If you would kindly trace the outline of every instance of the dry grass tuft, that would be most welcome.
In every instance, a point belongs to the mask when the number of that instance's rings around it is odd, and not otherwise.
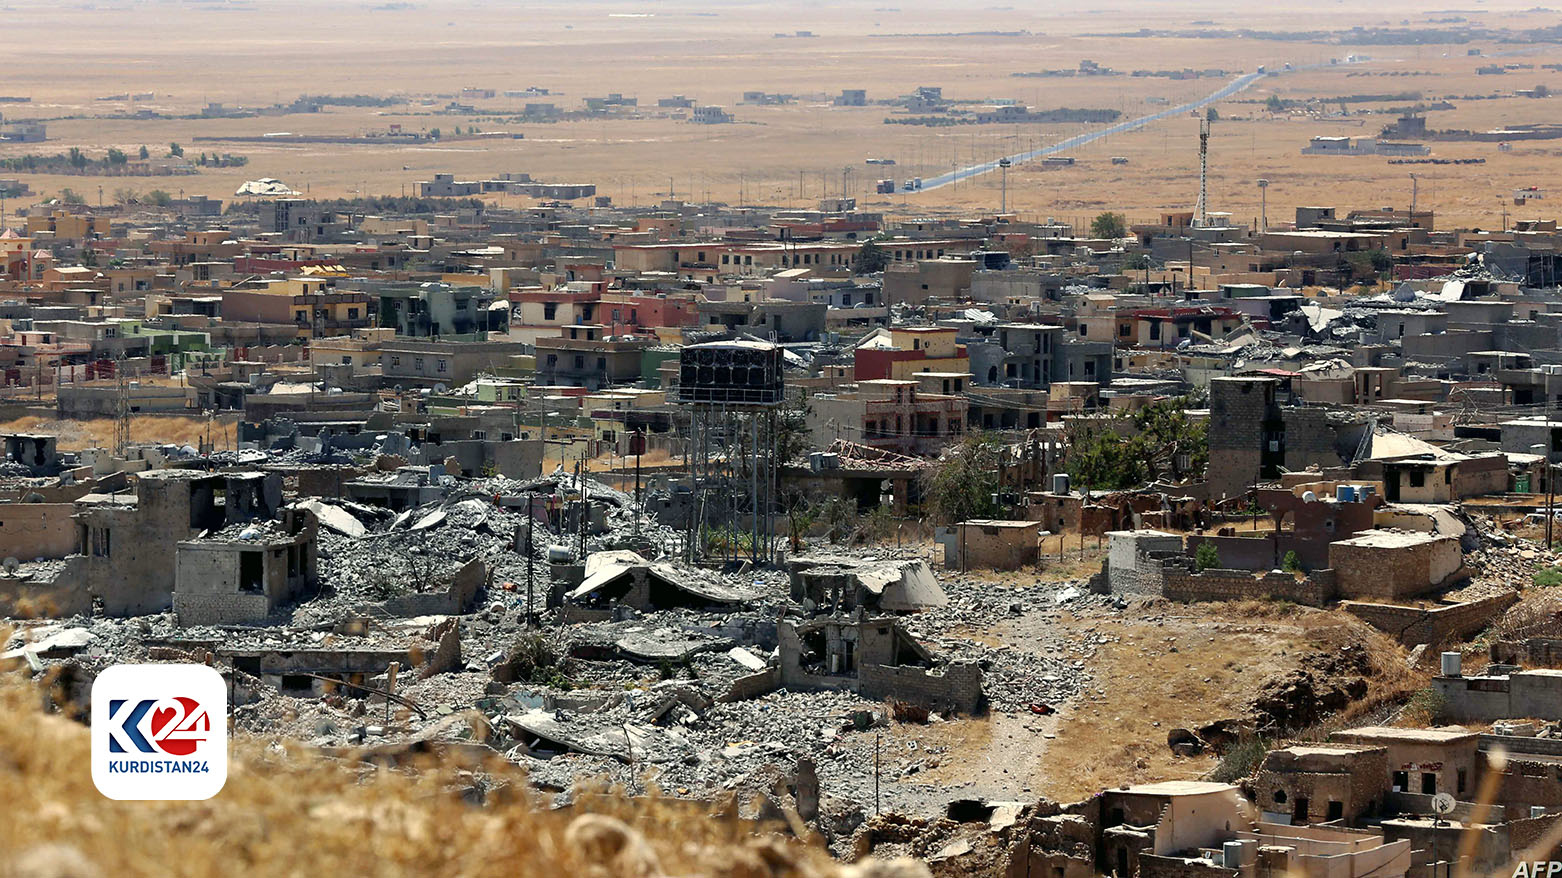
[[[521,771],[495,756],[478,775],[430,760],[410,771],[330,760],[300,748],[237,741],[232,745],[230,775],[223,792],[205,802],[114,802],[101,796],[90,781],[88,729],[42,709],[38,687],[12,676],[0,674],[0,784],[10,791],[8,807],[17,818],[0,823],[0,878],[57,878],[106,875],[255,876],[327,875],[396,876],[452,875],[471,876],[683,876],[843,878],[871,873],[834,863],[820,845],[753,831],[753,825],[696,804],[654,799],[628,799],[616,790],[585,795],[571,811],[547,811],[526,789]],[[927,875],[925,868],[895,863],[885,875]],[[482,785],[487,803],[477,807],[464,799]]]

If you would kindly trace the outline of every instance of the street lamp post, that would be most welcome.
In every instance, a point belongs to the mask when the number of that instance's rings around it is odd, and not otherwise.
[[[1261,207],[1260,232],[1267,232],[1267,190],[1270,180],[1261,177],[1257,182],[1261,195]]]

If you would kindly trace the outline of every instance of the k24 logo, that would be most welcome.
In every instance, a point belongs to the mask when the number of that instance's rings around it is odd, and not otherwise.
[[[198,745],[208,737],[211,725],[209,715],[194,698],[176,696],[162,700],[144,699],[136,702],[114,699],[110,701],[110,753],[136,752],[149,754],[158,753],[174,756],[189,756],[195,753]]]
[[[222,789],[227,775],[227,691],[222,675],[208,666],[191,664],[112,665],[95,679],[92,691],[92,772],[94,783],[106,797],[123,800],[208,799]]]

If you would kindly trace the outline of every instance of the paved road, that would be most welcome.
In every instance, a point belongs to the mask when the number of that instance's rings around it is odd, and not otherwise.
[[[1220,89],[1198,100],[1095,131],[1073,137],[1051,146],[1007,156],[1011,163],[1018,163],[1071,150],[1104,137],[1135,130],[1161,120],[1195,111],[1244,90],[1268,74],[1255,72],[1239,76]],[[955,170],[930,178],[924,178],[921,191],[927,191],[998,170],[1000,158],[990,161]],[[902,193],[910,196],[916,192]]]

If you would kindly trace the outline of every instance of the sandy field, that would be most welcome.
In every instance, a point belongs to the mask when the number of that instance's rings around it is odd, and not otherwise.
[[[412,193],[416,182],[442,170],[470,179],[523,171],[543,180],[592,182],[618,203],[647,204],[668,196],[799,206],[847,191],[868,208],[903,216],[999,207],[999,175],[911,196],[871,195],[875,179],[921,177],[1061,140],[1089,129],[1083,125],[973,125],[939,128],[883,124],[890,107],[836,107],[830,100],[843,88],[865,88],[871,102],[935,84],[954,100],[1013,100],[1038,108],[1112,108],[1131,119],[1214,92],[1226,80],[1129,77],[1021,78],[1015,72],[1076,67],[1084,58],[1117,70],[1307,68],[1267,78],[1220,104],[1211,144],[1210,207],[1252,224],[1260,212],[1258,177],[1269,179],[1268,217],[1284,221],[1302,203],[1368,207],[1409,205],[1411,170],[1420,176],[1419,207],[1437,210],[1440,224],[1496,226],[1514,187],[1546,184],[1562,153],[1562,141],[1535,141],[1500,153],[1494,143],[1434,143],[1434,156],[1486,158],[1477,166],[1394,166],[1384,157],[1312,157],[1298,153],[1314,135],[1373,136],[1406,101],[1351,103],[1347,119],[1269,114],[1261,101],[1412,92],[1455,105],[1428,115],[1431,128],[1473,128],[1556,119],[1558,98],[1531,99],[1512,94],[1541,84],[1562,92],[1554,46],[1442,41],[1413,46],[1340,45],[1334,34],[1349,27],[1443,29],[1472,26],[1515,31],[1562,24],[1562,14],[1507,0],[1443,10],[1401,0],[1263,8],[1232,2],[1113,2],[989,6],[873,3],[509,2],[102,2],[62,9],[36,0],[14,0],[6,10],[7,48],[0,93],[32,97],[31,104],[0,104],[7,118],[46,120],[50,142],[0,145],[0,157],[80,147],[97,156],[111,147],[160,155],[178,141],[191,157],[204,150],[246,155],[250,165],[181,177],[127,178],[15,174],[46,195],[70,186],[93,202],[123,188],[228,197],[246,179],[274,176],[315,197]],[[1107,207],[1147,220],[1161,210],[1190,209],[1197,197],[1197,120],[1182,116],[1075,150],[1076,166],[1051,171],[1029,163],[1009,172],[1008,207],[1022,216],[1080,221]],[[191,142],[200,137],[249,137],[278,132],[355,136],[395,125],[411,130],[470,128],[523,134],[525,139],[453,139],[422,145],[312,145]],[[303,93],[405,97],[389,108],[332,107],[321,113],[222,119],[129,119],[136,110],[195,115],[208,102],[255,108],[292,100]],[[512,121],[527,101],[577,108],[582,98],[612,92],[639,99],[639,117],[541,123]],[[706,126],[668,117],[655,101],[677,94],[729,108],[735,124]],[[1193,38],[1189,31],[1240,28],[1284,32],[1305,28],[1331,32],[1321,39]],[[501,97],[472,101],[472,115],[439,112],[466,86],[496,89]],[[796,101],[775,107],[739,104],[746,89],[793,94]],[[1494,62],[1535,66],[1501,76],[1477,76],[1475,68]],[[1546,215],[1543,201],[1508,209],[1511,218]],[[547,88],[547,97],[502,97],[528,87]],[[105,96],[149,92],[150,101],[97,100]],[[1179,36],[1128,37],[1140,28],[1180,32]],[[894,158],[895,168],[863,164],[867,157]],[[1354,53],[1370,61],[1330,66]]]

